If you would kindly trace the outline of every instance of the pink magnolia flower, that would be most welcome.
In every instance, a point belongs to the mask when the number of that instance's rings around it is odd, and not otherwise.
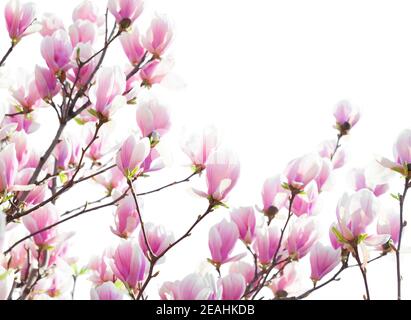
[[[119,67],[106,67],[99,70],[97,74],[96,85],[90,89],[90,99],[96,112],[99,117],[102,117],[107,120],[111,118],[111,117],[118,108],[126,104],[125,98],[122,95],[125,89],[126,83],[126,77]]]
[[[31,79],[28,81],[25,79],[24,83],[19,83],[16,87],[12,87],[10,90],[13,98],[18,105],[22,108],[27,111],[31,111],[39,106],[41,99],[36,86],[35,80]]]
[[[288,200],[288,195],[285,190],[282,186],[281,179],[279,175],[266,179],[263,185],[262,192],[261,191],[263,206],[261,210],[264,214],[264,215],[268,217],[270,223],[272,219],[273,219],[280,209],[282,209],[286,204]]]
[[[297,286],[298,279],[297,274],[297,270],[296,266],[297,262],[293,262],[287,265],[286,265],[283,271],[280,276],[273,279],[269,287],[274,294],[276,298],[282,298],[286,297],[294,291]]]
[[[203,129],[201,134],[199,135],[194,134],[189,136],[183,143],[182,148],[184,152],[190,159],[195,170],[200,171],[204,170],[209,156],[218,148],[219,144],[219,138],[216,129],[213,127],[208,127]]]
[[[255,273],[255,267],[249,263],[242,261],[237,261],[230,264],[230,268],[229,270],[230,274],[241,274],[245,280],[247,284],[251,283],[253,281]]]
[[[34,211],[28,215],[24,216],[22,220],[24,225],[31,234],[38,231],[55,223],[59,220],[59,216],[56,209],[54,205],[50,204],[46,204],[46,205]],[[56,228],[51,228],[33,236],[34,241],[36,245],[41,247],[51,245],[55,239],[57,234]]]
[[[78,20],[86,20],[95,23],[99,26],[103,24],[104,22],[104,18],[103,16],[99,14],[99,10],[98,6],[92,1],[90,0],[86,0],[82,2],[73,10],[72,16],[73,22],[77,21]]]
[[[168,21],[163,18],[158,17],[154,18],[148,31],[146,35],[143,39],[143,43],[148,52],[152,53],[156,58],[160,58],[169,46],[173,37],[172,30]]]
[[[6,24],[9,35],[13,42],[13,43],[17,43],[21,38],[31,33],[30,28],[35,18],[35,8],[34,3],[29,3],[21,4],[19,0],[11,0],[6,4],[4,14],[5,14]]]
[[[134,21],[139,17],[143,10],[144,4],[142,0],[108,0],[108,9],[122,29],[126,29],[133,24]]]
[[[120,41],[122,45],[124,51],[131,64],[135,66],[136,65],[140,64],[142,60],[145,55],[145,50],[141,43],[140,36],[139,32],[136,26],[134,26],[131,32],[122,33],[120,37]]]
[[[84,62],[90,59],[95,53],[93,48],[91,44],[87,42],[88,43],[78,43],[75,49],[71,58],[73,62],[73,67],[72,72],[67,75],[69,79],[73,82],[75,82],[77,78],[76,86],[81,87],[86,85],[90,79],[90,78],[96,67],[99,55],[90,60],[86,65],[82,65],[81,69],[78,65],[78,62]]]
[[[9,260],[6,264],[5,262],[5,268],[7,265],[8,269],[12,269],[16,270],[18,269],[22,269],[24,265],[27,261],[27,244],[23,242],[11,250]],[[1,245],[0,248],[1,250]]]
[[[362,189],[367,189],[374,193],[375,196],[380,196],[388,191],[389,187],[389,183],[387,183],[388,177],[376,172],[369,170],[369,167],[361,169],[353,169],[350,174],[350,182],[356,192]]]
[[[147,173],[147,172],[151,172],[160,170],[164,168],[165,166],[163,159],[157,149],[153,148],[152,147],[149,154],[142,165],[143,171]]]
[[[91,281],[96,285],[100,285],[106,282],[110,281],[114,282],[116,279],[116,277],[111,269],[109,262],[114,257],[114,250],[108,249],[105,250],[101,256],[93,256],[88,266],[91,271],[90,281]]]
[[[51,195],[50,189],[49,189],[47,184],[44,184],[33,187],[35,188],[31,189],[25,197],[24,202],[25,204],[34,205],[42,202]],[[16,184],[21,185],[27,185],[34,172],[35,168],[25,168],[20,170],[16,179]]]
[[[15,144],[8,144],[4,149],[0,151],[0,192],[5,193],[11,190],[14,185],[18,170],[19,166],[18,161],[16,154]]]
[[[277,226],[270,225],[269,227],[265,227],[258,229],[255,241],[253,247],[256,254],[259,262],[263,265],[267,265],[271,263],[274,258],[276,252],[280,253],[280,250],[278,248],[280,244],[280,231]]]
[[[35,71],[35,84],[39,94],[42,99],[47,101],[52,99],[58,93],[60,89],[57,84],[57,80],[55,76],[49,69],[40,67],[41,66],[36,66]]]
[[[126,180],[123,173],[117,167],[113,167],[105,172],[94,177],[93,179],[98,183],[105,187],[109,195],[110,194],[111,194],[114,189],[118,189],[122,190],[127,184],[126,185]]]
[[[50,36],[44,37],[41,43],[41,54],[50,70],[55,74],[67,71],[71,66],[71,57],[73,49],[70,39],[66,31],[62,30],[58,30]]]
[[[137,289],[140,282],[144,280],[144,279],[148,270],[148,261],[142,252],[138,244],[138,243],[128,240],[127,241],[123,240],[117,248],[114,254],[112,264],[111,262],[111,267],[116,277],[120,280],[131,289]]]
[[[353,128],[360,118],[360,113],[354,109],[348,101],[342,101],[337,104],[334,114],[336,121],[336,127],[340,132],[341,136],[347,135],[352,128]]]
[[[161,136],[167,133],[170,127],[170,118],[168,110],[154,99],[149,102],[143,103],[137,108],[136,117],[137,124],[144,138],[145,137],[150,137],[151,145],[154,146],[158,143]]]
[[[377,234],[382,235],[390,235],[391,240],[393,241],[394,245],[398,244],[400,228],[400,220],[398,211],[396,210],[390,209],[392,210],[385,211],[384,214],[381,214],[378,219],[377,228]]]
[[[397,172],[405,176],[411,176],[411,129],[407,129],[402,131],[398,137],[396,142],[393,148],[394,162],[386,158],[381,158],[379,161],[382,166]]]
[[[0,265],[0,301],[3,300],[7,300],[13,285],[14,279],[14,273],[7,270]]]
[[[116,162],[119,169],[126,177],[131,178],[137,175],[141,169],[141,165],[149,154],[150,150],[150,143],[148,138],[139,139],[133,134],[126,139],[117,155]]]
[[[51,36],[55,31],[59,30],[63,30],[65,29],[63,21],[57,16],[55,14],[49,13],[45,13],[41,21],[41,28],[40,33],[43,37],[47,36]]]
[[[90,294],[91,300],[124,300],[124,294],[117,288],[113,282],[106,282],[94,288],[92,288]]]
[[[159,291],[160,298],[163,300],[210,300],[215,293],[211,284],[207,277],[201,276],[197,274],[188,274],[184,279],[180,281],[170,282],[165,282],[161,287]]]
[[[76,20],[69,28],[69,34],[71,42],[73,48],[80,43],[88,43],[92,45],[95,41],[97,37],[97,27],[91,22],[87,20]]]
[[[68,168],[72,154],[73,151],[71,142],[68,138],[64,138],[58,143],[53,152],[53,154],[56,160],[56,164],[57,166],[60,170],[64,170]]]
[[[211,201],[221,202],[225,200],[229,193],[235,185],[238,179],[240,171],[240,165],[238,161],[234,156],[234,155],[226,151],[220,150],[216,150],[209,158],[206,165],[206,177],[208,189],[207,192],[195,191],[199,195],[207,198]]]
[[[148,243],[152,252],[153,252],[155,256],[158,256],[165,250],[174,242],[174,237],[172,233],[166,230],[163,226],[159,225],[155,225],[151,223],[145,223],[145,229]],[[148,256],[148,249],[143,235],[142,230],[140,230],[139,237],[139,243],[142,250],[145,255]]]
[[[387,234],[377,235],[373,234],[369,234],[365,231],[369,225],[373,223],[378,212],[379,202],[372,192],[367,189],[363,189],[350,196],[344,193],[337,206],[337,223],[331,226],[331,232],[333,232],[336,239],[330,238],[334,247],[338,246],[332,242],[339,241],[345,248],[350,249],[358,245],[365,246],[377,247],[387,243],[391,236]]]
[[[295,220],[292,226],[291,226],[287,240],[287,247],[289,255],[294,259],[298,260],[302,258],[309,252],[311,248],[317,240],[318,236],[317,230],[317,226],[314,219],[305,215]]]
[[[150,88],[155,84],[160,84],[163,80],[169,73],[172,68],[173,64],[170,60],[156,60],[149,62],[143,66],[139,72],[139,76],[142,82],[141,85],[145,87]]]
[[[336,250],[331,247],[324,246],[322,243],[318,242],[312,248],[310,253],[311,275],[311,279],[315,282],[320,280],[327,274],[333,270],[341,261],[341,250],[339,249]]]
[[[292,211],[296,216],[300,216],[304,214],[310,215],[314,212],[317,202],[319,194],[316,182],[312,181],[306,186],[304,194],[298,194],[294,199],[292,203]]]
[[[319,192],[325,191],[323,190],[327,188],[327,183],[330,181],[331,173],[333,169],[330,160],[322,158],[321,163],[321,168],[316,178],[314,179],[317,185],[318,191]]]
[[[332,158],[332,165],[333,169],[337,169],[342,167],[345,165],[347,156],[346,152],[343,146],[340,146],[336,152],[334,153],[336,147],[337,141],[335,140],[327,140],[322,143],[319,147],[318,151],[319,155],[323,158],[330,159]],[[333,158],[332,156],[333,154],[334,154]]]
[[[10,142],[14,144],[16,152],[16,156],[19,164],[19,169],[20,169],[24,168],[29,158],[28,140],[28,136],[24,131],[21,131],[14,133],[12,137],[10,138]]]
[[[239,233],[237,228],[235,224],[224,219],[219,223],[215,225],[210,229],[209,234],[209,247],[211,254],[211,258],[210,262],[214,264],[218,268],[223,264],[232,261],[240,260],[239,259],[244,256],[242,254],[230,257],[231,253],[234,248],[237,241],[239,237]]]
[[[240,300],[244,293],[246,288],[246,283],[244,277],[240,274],[230,274],[220,279],[219,283],[222,288],[222,300]]]
[[[137,228],[140,222],[134,200],[132,197],[128,196],[120,201],[115,213],[115,228],[111,228],[112,232],[120,237],[127,238],[131,236]]]
[[[307,184],[316,178],[319,173],[321,169],[321,160],[319,156],[313,154],[309,154],[293,160],[288,165],[285,171],[285,175],[287,179],[287,184],[290,189],[299,191],[304,189]]]
[[[5,125],[3,134],[10,136],[15,131],[23,131],[26,133],[32,133],[39,129],[40,125],[37,119],[37,112],[32,112],[29,114],[20,114],[14,115],[10,117],[5,117],[7,118],[3,120]],[[18,113],[21,111],[17,106],[12,104],[9,109],[9,114],[13,114]]]
[[[241,240],[248,244],[251,244],[255,237],[256,217],[254,211],[252,207],[239,207],[241,208],[234,209],[231,213],[231,219],[236,225],[239,231],[239,236]]]

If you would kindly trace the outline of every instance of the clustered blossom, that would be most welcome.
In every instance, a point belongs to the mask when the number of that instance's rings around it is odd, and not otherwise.
[[[366,298],[370,299],[366,271],[375,252],[380,257],[395,254],[398,271],[403,229],[405,225],[404,206],[411,179],[411,129],[402,131],[394,145],[393,159],[382,158],[367,167],[347,170],[350,190],[341,195],[336,205],[336,216],[325,237],[320,230],[321,215],[330,214],[321,207],[321,201],[339,182],[335,173],[349,163],[346,137],[360,120],[360,113],[347,101],[340,101],[334,110],[336,138],[323,141],[317,150],[296,157],[281,170],[264,176],[261,191],[246,190],[251,194],[261,197],[261,203],[235,204],[233,198],[240,176],[240,162],[233,150],[228,150],[214,127],[206,127],[197,134],[189,134],[180,147],[190,166],[186,177],[150,190],[145,182],[168,166],[161,148],[169,143],[167,136],[173,129],[172,107],[144,93],[163,82],[173,65],[169,50],[174,38],[172,23],[163,16],[157,15],[144,27],[140,25],[144,7],[144,0],[108,0],[104,11],[92,0],[84,0],[75,7],[69,25],[52,12],[37,18],[34,4],[11,0],[5,4],[4,15],[11,44],[1,61],[6,64],[12,51],[19,50],[24,38],[37,31],[41,35],[39,46],[42,61],[34,61],[32,72],[19,74],[17,81],[9,84],[9,96],[0,112],[0,299],[74,299],[76,281],[88,281],[91,285],[89,294],[91,300],[140,300],[159,297],[165,300],[222,300],[257,299],[268,294],[271,299],[301,299],[331,282],[350,266],[358,266],[366,285]],[[152,218],[143,197],[197,179],[191,194],[207,208],[202,214],[193,216],[193,221],[182,234]],[[85,213],[112,210],[112,221],[106,232],[111,237],[108,246],[82,266],[78,257],[72,255],[74,231],[64,232],[60,225]],[[208,232],[208,251],[204,253],[201,268],[177,279],[163,279],[160,284],[157,277],[168,260],[168,254],[194,233],[211,216],[215,219]],[[100,193],[100,197],[77,206],[75,197],[67,197],[81,184]],[[54,138],[43,148],[39,147],[34,134],[41,126],[56,130]],[[106,55],[116,41],[123,48],[125,63],[107,64]],[[396,174],[404,183],[404,193],[391,192],[390,178]],[[124,111],[133,127],[119,138],[123,125],[118,117]],[[52,113],[57,129],[41,121],[40,110]],[[384,206],[384,199],[388,193],[399,202],[399,208]],[[180,224],[180,212],[167,212]],[[398,284],[399,299],[401,290],[401,273],[397,271]],[[192,263],[187,252],[182,264]],[[154,286],[156,280],[158,297],[151,293]],[[312,286],[306,285],[303,280],[312,280]],[[308,265],[310,274],[301,272]],[[69,198],[64,207],[61,198]],[[106,22],[114,26],[111,33]],[[354,259],[357,265],[348,265]]]

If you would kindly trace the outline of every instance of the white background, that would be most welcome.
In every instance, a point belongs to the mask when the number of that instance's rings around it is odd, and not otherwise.
[[[264,179],[281,171],[290,159],[316,149],[321,140],[335,137],[332,114],[335,103],[346,98],[362,110],[362,118],[347,141],[350,167],[366,166],[381,154],[391,158],[393,142],[400,131],[410,126],[411,86],[411,3],[407,1],[353,0],[340,1],[322,0],[301,1],[179,0],[146,0],[146,10],[139,22],[140,30],[145,30],[154,12],[167,15],[173,22],[175,37],[171,52],[175,60],[174,74],[181,79],[177,90],[161,87],[152,90],[161,102],[169,106],[173,117],[173,130],[163,144],[168,149],[170,169],[154,174],[151,182],[144,182],[142,190],[188,176],[187,159],[177,150],[183,126],[189,131],[212,123],[222,131],[225,145],[236,151],[242,164],[241,178],[229,201],[230,206],[260,204],[259,194]],[[179,236],[207,206],[207,202],[190,194],[189,185],[184,185],[144,199],[144,219],[164,224]],[[208,228],[228,215],[228,210],[217,210],[192,236],[168,254],[166,265],[162,265],[160,276],[151,286],[151,297],[163,281],[180,279],[186,274],[196,271],[208,255]],[[74,250],[84,264],[90,256],[117,241],[109,230],[112,210],[94,213],[66,225],[67,229],[79,229]],[[395,298],[395,260],[391,257],[369,266],[371,298]],[[344,273],[341,281],[313,294],[311,298],[361,299],[363,292],[360,271],[352,269]],[[7,63],[33,70],[35,63],[42,63],[38,48],[40,37],[36,36],[23,40]],[[345,171],[340,171],[336,177],[335,192],[325,194],[320,218],[326,230],[334,218],[336,201],[346,186]],[[41,0],[36,2],[40,12],[54,12],[61,16],[68,26],[71,22],[71,10],[80,1],[63,1]],[[84,199],[92,200],[99,197],[99,193],[90,191],[90,185],[85,187],[61,203],[62,211],[75,202],[81,204]],[[404,298],[411,298],[411,275],[408,255],[404,254]],[[116,63],[120,57],[125,62],[125,57],[118,45],[110,51],[108,63]],[[79,285],[78,298],[86,298],[89,290],[86,281]],[[0,48],[6,51],[7,38],[3,30]],[[392,192],[399,191],[399,178],[394,178]],[[49,124],[46,129],[42,128],[44,135],[53,131]],[[35,143],[44,144],[44,140],[37,139]],[[95,0],[104,6],[105,1]]]

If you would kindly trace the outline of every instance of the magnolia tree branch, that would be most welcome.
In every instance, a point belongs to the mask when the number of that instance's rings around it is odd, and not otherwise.
[[[401,270],[400,253],[402,241],[403,230],[406,224],[404,220],[404,205],[407,192],[410,187],[410,179],[411,178],[407,177],[405,178],[404,189],[402,195],[399,195],[399,203],[400,213],[399,222],[400,226],[399,231],[398,244],[395,252],[396,258],[396,264],[397,284],[397,299],[401,301],[401,280],[402,282]]]
[[[3,57],[1,58],[0,63],[0,67],[2,67],[9,56],[12,52],[15,46],[15,43],[12,42],[12,43],[7,51]]]

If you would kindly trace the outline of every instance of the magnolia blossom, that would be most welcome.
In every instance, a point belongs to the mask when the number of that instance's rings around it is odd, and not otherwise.
[[[0,151],[0,192],[4,193],[10,190],[14,185],[19,165],[16,153],[15,144],[8,144],[4,149]]]
[[[39,94],[42,99],[47,101],[52,99],[60,90],[60,89],[57,83],[57,80],[54,75],[49,69],[38,66],[36,66],[35,71],[35,84]]]
[[[230,153],[222,150],[218,150],[209,157],[206,166],[206,177],[208,189],[207,192],[197,191],[195,190],[197,194],[208,198],[212,201],[223,202],[229,193],[235,185],[238,179],[240,171],[240,165],[237,159]]]
[[[142,252],[139,246],[136,242],[129,240],[125,241],[124,239],[117,248],[113,256],[113,260],[111,262],[111,267],[116,277],[120,280],[131,289],[137,289],[140,282],[144,280],[148,267],[148,261]]]
[[[117,22],[122,27],[120,28],[126,29],[139,17],[143,10],[143,0],[108,0],[108,9],[115,18]]]
[[[82,2],[73,10],[72,16],[73,22],[77,21],[78,20],[85,20],[89,21],[98,25],[100,25],[104,23],[104,19],[102,15],[99,14],[99,9],[97,5],[93,1],[89,0],[86,0]]]
[[[380,196],[388,191],[389,187],[388,179],[390,178],[390,175],[375,166],[369,166],[365,168],[361,168],[353,169],[350,174],[350,182],[356,192],[362,189],[367,189],[373,192],[376,197]]]
[[[316,206],[319,193],[318,192],[318,188],[316,182],[312,181],[306,186],[304,194],[298,194],[294,199],[292,203],[292,211],[296,216],[300,216],[304,214],[310,215],[313,213]]]
[[[51,13],[45,13],[42,18],[41,23],[41,28],[40,33],[43,37],[47,36],[51,36],[55,31],[60,30],[64,30],[64,24],[62,20],[56,15]]]
[[[327,185],[330,181],[331,175],[333,169],[330,160],[322,158],[321,163],[321,168],[316,178],[314,179],[317,185],[317,188],[319,192],[324,191],[322,190],[327,189]]]
[[[238,260],[243,256],[242,254],[234,256],[231,256],[231,253],[234,248],[237,241],[239,237],[239,232],[235,224],[224,219],[219,223],[215,225],[210,229],[209,234],[209,242],[208,242],[211,255],[211,262],[219,269],[220,266],[225,263]]]
[[[242,207],[235,209],[231,212],[231,219],[236,225],[239,231],[239,236],[241,240],[248,244],[251,244],[255,237],[256,218],[254,211],[252,207]]]
[[[76,86],[80,87],[86,85],[93,73],[96,67],[98,60],[100,56],[98,55],[94,57],[95,53],[93,47],[88,41],[87,43],[78,43],[75,49],[71,58],[74,66],[71,73],[68,74],[68,77],[71,81],[76,82]],[[78,65],[79,60],[81,62],[88,61],[88,63],[82,65],[81,68]]]
[[[37,89],[35,81],[33,78],[25,78],[22,82],[18,83],[15,87],[11,87],[10,90],[12,94],[13,100],[22,108],[27,111],[31,111],[39,106],[41,98]]]
[[[394,245],[398,244],[400,229],[400,219],[398,210],[390,209],[379,215],[378,219],[377,228],[377,234],[382,235],[390,235],[390,237]]]
[[[319,173],[321,169],[321,160],[319,156],[314,154],[309,154],[293,160],[288,165],[285,171],[285,175],[287,179],[287,183],[289,188],[293,190],[303,190],[307,184],[316,178]]]
[[[279,276],[273,279],[269,287],[272,291],[276,298],[282,298],[286,297],[295,290],[298,284],[298,280],[296,266],[297,262],[293,262],[285,266],[284,269]]]
[[[298,260],[304,257],[310,250],[313,245],[316,241],[318,237],[317,226],[314,219],[305,215],[298,218],[293,224],[290,229],[289,234],[287,240],[287,247],[289,255],[294,259]]]
[[[139,65],[142,61],[145,55],[145,50],[141,43],[140,34],[137,27],[134,25],[132,32],[122,33],[120,39],[123,49],[127,57],[132,65]]]
[[[246,285],[244,277],[240,274],[230,274],[220,279],[220,284],[222,288],[222,300],[240,300],[244,293],[246,288]]]
[[[96,182],[102,185],[106,189],[109,194],[111,194],[114,189],[117,189],[122,190],[126,185],[126,180],[122,171],[119,170],[117,166],[105,171],[105,172],[94,177],[93,178]]]
[[[116,161],[117,165],[121,172],[123,172],[124,176],[132,178],[139,173],[141,165],[149,154],[150,150],[150,143],[148,138],[144,138],[140,140],[134,135],[131,135],[126,139],[117,155]]]
[[[264,214],[264,215],[268,217],[270,223],[279,211],[279,210],[285,207],[288,200],[288,195],[282,185],[281,179],[280,175],[278,175],[273,177],[266,179],[263,185],[261,195],[262,197],[263,207],[261,210]]]
[[[88,43],[93,44],[96,39],[97,35],[97,28],[94,23],[91,22],[87,20],[76,20],[69,28],[69,34],[72,46],[74,47],[80,43]]]
[[[124,294],[117,288],[113,282],[106,282],[96,287],[91,289],[90,294],[91,300],[124,300]]]
[[[19,0],[11,0],[6,4],[4,13],[6,21],[6,25],[9,35],[13,42],[13,43],[17,43],[21,38],[31,33],[30,28],[35,18],[35,8],[34,3],[27,3],[21,4]]]
[[[198,274],[188,274],[184,279],[180,281],[170,282],[165,282],[161,287],[159,291],[160,298],[163,300],[209,300],[213,297],[215,293],[209,277],[205,277]]]
[[[249,263],[242,261],[236,261],[230,264],[229,274],[241,274],[245,280],[247,284],[251,283],[253,281],[255,273],[255,266]]]
[[[62,30],[58,30],[51,35],[43,38],[41,45],[41,54],[50,70],[54,73],[57,74],[62,71],[67,71],[70,67],[71,57],[73,49],[70,39],[66,31]]]
[[[102,117],[106,120],[110,119],[111,117],[117,109],[126,103],[125,99],[122,95],[125,89],[126,83],[126,77],[119,67],[106,67],[99,70],[96,77],[96,85],[90,89],[90,99],[93,105],[93,107],[99,117]]]
[[[259,262],[263,265],[268,265],[274,260],[274,256],[277,252],[277,256],[280,253],[279,246],[281,246],[280,239],[280,231],[277,226],[271,225],[268,227],[264,227],[257,230],[256,237],[253,247],[256,254]]]
[[[91,271],[90,279],[95,285],[100,285],[106,282],[110,281],[115,282],[116,278],[110,266],[110,262],[114,255],[114,250],[109,248],[104,251],[102,255],[98,256],[93,256],[88,265],[88,267]]]
[[[366,232],[367,227],[374,221],[379,209],[379,202],[372,192],[367,189],[363,189],[350,196],[348,194],[344,194],[337,206],[337,223],[332,225],[331,230],[333,234],[330,241],[335,242],[334,238],[345,247],[349,249],[363,243],[367,246],[379,246],[384,244],[389,240],[390,236],[388,235],[373,235]],[[336,246],[333,242],[333,246],[336,247]]]
[[[167,133],[170,127],[170,118],[168,110],[163,106],[153,99],[152,101],[140,104],[137,109],[136,115],[136,119],[138,127],[139,127],[143,137],[149,137],[151,142],[152,146],[157,144],[162,136]]]
[[[345,164],[347,160],[347,154],[345,150],[344,146],[340,145],[340,146],[337,150],[337,141],[335,140],[327,140],[320,144],[318,151],[319,155],[323,158],[329,159],[333,159],[331,161],[333,169],[337,169],[343,167]],[[342,141],[343,137],[339,140]]]
[[[120,237],[127,238],[131,236],[137,228],[140,223],[138,214],[134,200],[130,195],[120,201],[115,213],[115,228],[111,228],[112,232]]]
[[[139,76],[141,80],[141,85],[150,88],[155,84],[158,84],[162,82],[164,78],[168,75],[173,66],[173,62],[169,58],[164,60],[156,60],[149,62],[143,66],[139,72]]]
[[[336,128],[340,131],[340,135],[343,136],[349,133],[349,132],[355,125],[359,121],[360,117],[360,113],[354,109],[348,101],[342,101],[337,104],[334,114],[336,121]]]
[[[191,135],[183,142],[182,149],[192,162],[193,167],[197,170],[201,171],[205,169],[208,158],[219,146],[219,138],[216,129],[212,127],[206,127],[199,136],[195,134]]]
[[[383,166],[392,170],[400,173],[405,176],[410,176],[411,172],[411,129],[407,129],[402,131],[398,137],[396,142],[394,145],[393,150],[394,162],[386,158],[381,158],[380,163]]]
[[[146,223],[145,226],[147,241],[152,253],[156,256],[158,256],[164,252],[174,241],[174,237],[172,233],[166,230],[163,226],[159,225],[155,225],[151,223]],[[141,248],[143,252],[147,257],[149,252],[142,230],[140,230],[139,237],[139,243]]]
[[[56,209],[54,205],[50,204],[47,204],[42,207],[23,217],[23,223],[30,233],[34,233],[55,223],[59,220],[59,216]],[[55,239],[57,234],[56,228],[51,228],[41,232],[33,236],[34,241],[36,245],[41,247],[44,246],[51,245]]]
[[[324,246],[321,242],[317,242],[313,247],[310,252],[311,275],[311,279],[315,282],[320,280],[327,274],[333,270],[341,261],[341,250],[339,249],[336,250],[331,247]]]
[[[161,57],[170,44],[173,36],[172,30],[167,20],[163,19],[165,18],[156,17],[152,22],[148,31],[146,35],[143,39],[143,43],[148,52],[152,53],[157,58]]]

